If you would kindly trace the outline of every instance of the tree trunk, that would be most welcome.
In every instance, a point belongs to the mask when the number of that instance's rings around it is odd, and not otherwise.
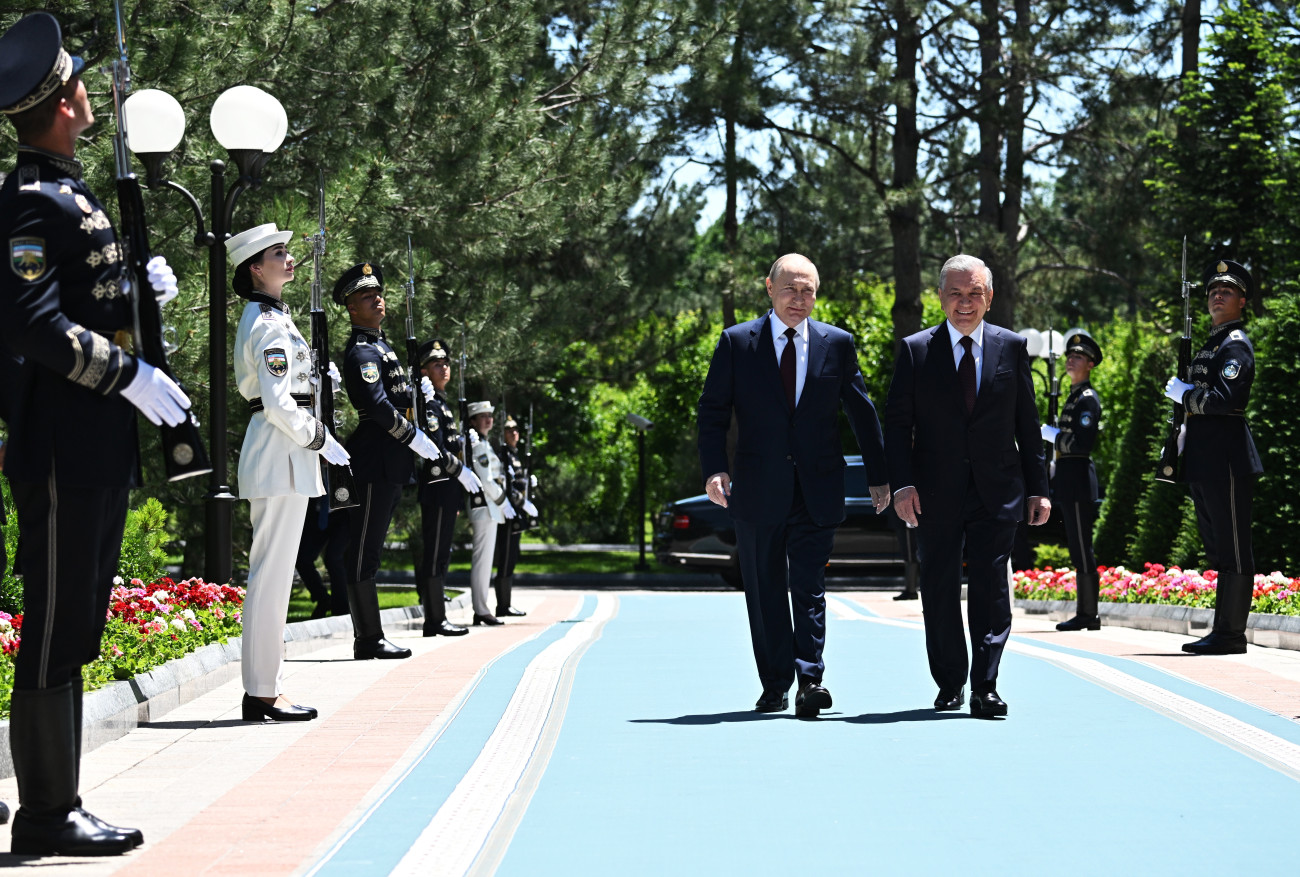
[[[726,192],[726,204],[724,218],[724,245],[728,268],[722,303],[724,328],[736,325],[735,298],[736,270],[735,263],[738,247],[737,186],[738,171],[736,157],[736,124],[739,106],[739,78],[743,57],[743,32],[738,31],[734,40],[729,85],[724,107],[725,139],[724,171]]]
[[[1181,23],[1182,60],[1181,69],[1181,77],[1184,82],[1189,74],[1197,72],[1199,63],[1199,30],[1201,23],[1201,5],[1199,0],[1189,0],[1184,4]],[[1197,129],[1178,119],[1176,136],[1180,146],[1189,151],[1194,147],[1197,139]]]
[[[980,146],[976,161],[978,180],[977,228],[978,255],[990,268],[995,294],[993,307],[988,316],[990,322],[1002,324],[1000,317],[1009,305],[1014,313],[1014,289],[1008,287],[1006,270],[1002,259],[1001,220],[1003,122],[1000,104],[1002,86],[1000,21],[998,0],[981,0],[981,18],[976,24],[981,66],[978,88],[978,106],[976,111]]]
[[[917,94],[916,71],[921,45],[917,16],[910,3],[894,2],[896,64],[895,83],[898,95],[893,143],[893,170],[891,206],[888,213],[893,246],[893,270],[895,286],[895,301],[891,312],[896,342],[920,330],[922,318],[921,298],[923,283],[920,250],[920,216],[922,201],[917,168],[920,139],[917,126],[916,98]]]

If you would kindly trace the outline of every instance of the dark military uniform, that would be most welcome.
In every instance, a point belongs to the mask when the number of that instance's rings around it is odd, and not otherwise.
[[[15,168],[0,186],[0,236],[10,265],[0,271],[0,375],[6,384],[0,402],[10,432],[4,462],[17,512],[24,583],[24,634],[16,657],[9,734],[21,806],[13,819],[11,851],[16,854],[114,854],[128,851],[144,841],[139,830],[113,827],[82,810],[78,789],[82,723],[82,666],[97,659],[119,557],[130,488],[140,484],[135,407],[121,395],[140,371],[136,359],[123,349],[123,330],[133,324],[132,308],[119,283],[122,252],[110,219],[82,178],[82,165],[72,157],[20,145]],[[58,21],[43,12],[24,17],[0,38],[0,110],[10,117],[48,106],[49,100],[87,101],[77,78],[84,65],[62,48]],[[44,131],[55,139],[77,133],[57,114]]]
[[[78,161],[22,146],[16,168],[0,189],[0,240],[7,242],[10,265],[0,276],[0,321],[8,348],[22,358],[16,387],[12,387],[5,474],[10,478],[23,536],[22,564],[25,574],[25,631],[46,631],[44,636],[25,636],[15,662],[15,687],[22,689],[48,689],[80,681],[80,666],[98,658],[107,604],[119,557],[129,489],[140,484],[136,409],[119,394],[136,377],[137,361],[120,346],[121,332],[133,324],[131,306],[120,290],[119,240],[102,206],[86,186]],[[86,429],[70,429],[69,412]]]
[[[457,635],[465,629],[447,624],[443,595],[453,544],[453,535],[458,512],[464,507],[466,492],[456,477],[463,468],[460,458],[465,439],[457,428],[452,408],[443,393],[435,391],[432,400],[426,400],[426,416],[425,431],[444,456],[444,461],[431,463],[429,471],[435,481],[419,484],[418,495],[420,504],[423,549],[417,569],[417,583],[425,608],[424,635]],[[446,349],[441,340],[433,340],[422,346],[418,357],[422,366],[432,360],[449,358]]]
[[[528,494],[528,476],[517,446],[514,450],[503,440],[497,447],[497,453],[506,469],[508,491],[507,496],[516,513],[515,517],[498,526],[495,564],[497,572],[494,587],[497,601],[496,616],[515,616],[527,614],[510,606],[514,571],[519,558],[522,531],[528,528],[530,517],[525,511],[523,505]],[[505,428],[517,428],[513,419],[507,419]]]
[[[1099,577],[1093,550],[1093,535],[1099,491],[1097,475],[1091,456],[1099,430],[1102,411],[1101,400],[1087,380],[1071,387],[1056,424],[1060,431],[1055,440],[1056,461],[1052,500],[1061,511],[1065,526],[1071,561],[1076,571],[1078,615],[1090,620],[1098,619]]]
[[[375,580],[379,567],[383,543],[403,487],[410,482],[415,468],[410,446],[417,436],[416,427],[401,413],[412,406],[412,389],[406,371],[381,330],[354,325],[345,347],[342,375],[348,398],[358,414],[360,424],[344,444],[350,455],[359,505],[350,510],[350,537],[346,555],[349,603],[354,625],[354,655],[359,658],[380,657],[409,657],[411,651],[394,647],[383,638]],[[333,288],[334,301],[343,305],[348,295],[369,288],[382,289],[382,271],[368,262],[347,270]]]
[[[1187,421],[1182,467],[1196,510],[1199,531],[1205,546],[1209,567],[1218,571],[1215,616],[1211,634],[1199,642],[1183,645],[1185,651],[1214,654],[1245,652],[1245,632],[1253,596],[1255,570],[1251,537],[1252,499],[1255,480],[1264,470],[1244,416],[1255,373],[1254,351],[1239,319],[1216,325],[1190,364],[1188,379],[1194,386],[1182,396]],[[1207,298],[1211,287],[1225,282],[1250,297],[1254,281],[1243,266],[1229,260],[1217,260],[1208,265],[1204,276]]]

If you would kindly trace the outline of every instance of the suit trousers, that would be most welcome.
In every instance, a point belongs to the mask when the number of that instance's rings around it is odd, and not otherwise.
[[[432,577],[447,575],[453,548],[453,538],[458,511],[454,506],[449,508],[439,491],[451,489],[436,485],[423,485],[418,492],[421,511],[422,552],[417,569],[417,583]]]
[[[1076,572],[1090,576],[1096,574],[1097,567],[1093,550],[1093,532],[1096,516],[1096,503],[1083,496],[1083,498],[1067,498],[1060,501],[1061,513],[1065,526],[1070,557]]]
[[[475,615],[489,615],[488,595],[498,529],[499,525],[493,522],[484,509],[484,515],[472,519],[472,555],[470,581],[473,610]]]
[[[752,645],[760,680],[765,690],[788,690],[795,680],[821,682],[824,672],[823,652],[825,641],[825,566],[830,557],[836,526],[818,526],[809,515],[796,477],[794,498],[785,521],[777,524],[755,524],[736,519],[737,547],[746,599]]]
[[[242,611],[241,672],[245,692],[256,697],[274,697],[280,695],[284,644],[284,632],[298,542],[309,498],[298,494],[250,499],[250,517],[252,525],[247,591]]]
[[[1231,464],[1224,462],[1221,477],[1215,479],[1189,482],[1189,490],[1196,510],[1198,529],[1204,543],[1209,567],[1221,573],[1238,573],[1254,577],[1255,571],[1251,533],[1253,488],[1256,476],[1248,473],[1242,476],[1233,471]]]
[[[19,524],[24,607],[21,644],[15,659],[15,690],[54,689],[80,678],[80,668],[99,657],[111,591],[119,559],[129,494],[128,488],[87,488],[59,485],[53,475],[41,482],[10,482]]]
[[[345,554],[346,570],[351,584],[370,581],[373,589],[373,581],[379,569],[383,546],[394,511],[401,495],[402,487],[384,482],[358,482],[356,483],[359,505],[349,510],[349,538]]]
[[[518,520],[511,520],[499,525],[495,555],[496,572],[498,576],[512,576],[520,555],[522,530],[518,526]]]
[[[941,510],[930,503],[919,520],[920,584],[928,660],[932,676],[941,691],[956,691],[966,684],[968,672],[972,691],[979,693],[995,689],[999,665],[1011,629],[1010,562],[1017,522],[996,519],[984,508],[972,478],[961,501]],[[960,602],[963,547],[967,564],[967,624],[973,654],[968,655],[962,623]]]

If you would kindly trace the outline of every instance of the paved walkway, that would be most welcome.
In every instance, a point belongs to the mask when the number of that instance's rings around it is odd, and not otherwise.
[[[1040,617],[1018,616],[998,688],[1011,706],[1007,720],[976,722],[962,713],[934,714],[917,602],[893,602],[891,593],[832,593],[825,677],[836,706],[815,723],[750,711],[757,693],[740,593],[518,591],[515,600],[529,616],[458,639],[394,636],[416,652],[411,661],[355,663],[345,642],[288,662],[286,692],[322,713],[317,722],[255,725],[239,721],[240,683],[236,680],[85,756],[82,781],[87,807],[111,821],[142,827],[148,844],[128,856],[102,860],[0,858],[2,867],[54,868],[59,875],[318,874],[681,875],[735,873],[1201,874],[1290,869],[1295,858],[1289,819],[1300,800],[1300,653],[1258,648],[1241,657],[1193,658],[1177,651],[1185,637],[1119,628],[1064,634]],[[13,780],[0,782],[0,797],[13,801]]]

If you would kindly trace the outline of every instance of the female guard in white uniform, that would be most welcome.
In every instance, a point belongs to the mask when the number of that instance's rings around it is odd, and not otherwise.
[[[349,459],[346,451],[312,413],[311,348],[294,324],[281,296],[283,286],[294,278],[294,260],[285,247],[293,232],[279,230],[272,222],[243,232],[225,241],[230,261],[237,266],[232,286],[248,301],[239,322],[234,351],[234,369],[239,393],[248,401],[252,412],[238,464],[238,490],[248,500],[253,531],[246,599],[243,607],[242,677],[246,693],[241,704],[244,721],[315,719],[316,709],[292,704],[281,692],[284,629],[299,538],[309,498],[324,494],[319,457],[340,465]]]
[[[472,528],[473,540],[471,574],[471,593],[475,625],[497,625],[505,623],[489,612],[487,598],[492,569],[498,526],[515,517],[514,509],[508,501],[505,467],[486,438],[493,425],[493,409],[492,402],[474,402],[468,406],[470,451],[474,472],[482,484],[482,492],[471,495],[469,517]]]

